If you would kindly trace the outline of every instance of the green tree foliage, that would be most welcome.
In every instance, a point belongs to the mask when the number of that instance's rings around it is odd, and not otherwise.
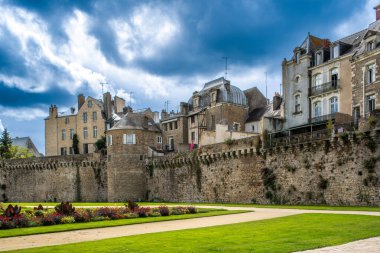
[[[79,143],[78,136],[79,135],[75,134],[73,136],[73,142],[72,146],[74,153],[75,154],[79,154]]]
[[[12,145],[12,141],[9,133],[6,128],[2,133],[0,139],[0,155],[1,159],[11,159],[24,158],[33,157],[33,153],[31,152],[26,148],[15,146]]]
[[[99,151],[106,149],[106,138],[105,136],[101,136],[101,138],[96,141],[95,144],[96,149]]]
[[[4,130],[1,135],[0,140],[0,157],[3,159],[8,159],[12,158],[11,149],[12,145],[12,141],[10,137],[10,135],[7,129],[4,129]]]

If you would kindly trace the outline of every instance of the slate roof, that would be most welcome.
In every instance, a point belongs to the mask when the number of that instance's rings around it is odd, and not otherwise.
[[[157,124],[155,123],[153,119],[149,117],[142,113],[139,113],[129,112],[120,119],[110,130],[126,129],[137,130],[144,130],[157,132],[161,132],[161,130]]]

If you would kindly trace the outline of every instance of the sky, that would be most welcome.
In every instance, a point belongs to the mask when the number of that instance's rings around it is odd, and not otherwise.
[[[57,105],[59,113],[65,111],[76,103],[78,94],[82,93],[97,98],[101,98],[103,82],[103,90],[125,98],[136,109],[151,108],[160,112],[165,106],[165,101],[169,100],[169,110],[177,110],[180,101],[187,101],[195,90],[200,90],[204,83],[225,75],[225,62],[223,57],[228,57],[228,69],[227,78],[234,85],[244,90],[256,86],[265,94],[265,86],[267,82],[269,99],[281,87],[281,64],[284,58],[291,59],[293,49],[301,44],[309,32],[313,35],[333,41],[363,29],[375,20],[374,6],[379,4],[380,0],[250,0],[228,0],[126,1],[36,0],[0,0],[0,132],[6,127],[13,137],[30,136],[40,152],[44,153],[44,122],[51,104]],[[133,92],[131,99],[128,92]]]

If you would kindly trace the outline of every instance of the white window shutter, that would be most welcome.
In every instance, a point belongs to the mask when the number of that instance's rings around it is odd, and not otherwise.
[[[123,134],[123,144],[127,144],[127,135],[125,134]]]
[[[133,136],[133,140],[132,143],[135,144],[136,144],[136,141],[135,134],[131,135]]]

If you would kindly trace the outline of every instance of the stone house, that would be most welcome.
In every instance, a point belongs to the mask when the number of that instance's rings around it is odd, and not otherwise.
[[[77,134],[79,142],[79,154],[93,153],[95,150],[94,143],[104,135],[107,128],[109,128],[122,116],[125,103],[124,99],[115,96],[113,101],[109,92],[108,92],[103,95],[103,100],[96,99],[90,96],[86,98],[82,94],[78,95],[78,102],[76,106],[71,107],[69,111],[65,112],[58,112],[58,109],[56,105],[52,105],[49,109],[49,115],[45,120],[45,156],[67,155],[74,154],[73,148],[72,147],[74,134]]]
[[[108,190],[108,201],[125,201],[126,195],[123,193],[128,192],[128,197],[135,200],[144,199],[146,191],[145,176],[145,160],[152,150],[162,150],[162,136],[160,127],[148,113],[140,112],[128,112],[112,128],[107,131],[107,166]]]
[[[166,111],[162,111],[161,115],[161,119],[162,139],[164,150],[169,151],[184,151],[189,149],[188,140],[188,121],[187,117],[188,111],[188,107],[189,107],[187,103],[181,102],[180,105],[180,109],[178,113],[173,112],[167,113]]]
[[[358,45],[354,52],[351,60],[352,80],[352,101],[354,121],[357,126],[361,118],[366,120],[370,115],[379,116],[378,111],[380,107],[379,101],[380,97],[380,24],[380,5],[375,7],[377,20],[368,26],[370,27],[360,32],[364,35],[357,41]]]
[[[283,104],[282,97],[276,92],[271,103],[264,106],[259,107],[254,109],[250,112],[246,121],[245,122],[245,132],[257,133],[258,134],[263,134],[264,130],[266,130],[269,132],[276,132],[284,130],[284,125]]]
[[[245,94],[238,87],[231,85],[229,81],[222,77],[206,83],[201,91],[195,91],[189,101],[189,112],[187,116],[188,120],[188,144],[190,145],[199,146],[202,133],[205,131],[215,131],[217,123],[218,124],[228,125],[227,130],[240,131],[244,130],[244,125],[248,112],[248,103]]]

